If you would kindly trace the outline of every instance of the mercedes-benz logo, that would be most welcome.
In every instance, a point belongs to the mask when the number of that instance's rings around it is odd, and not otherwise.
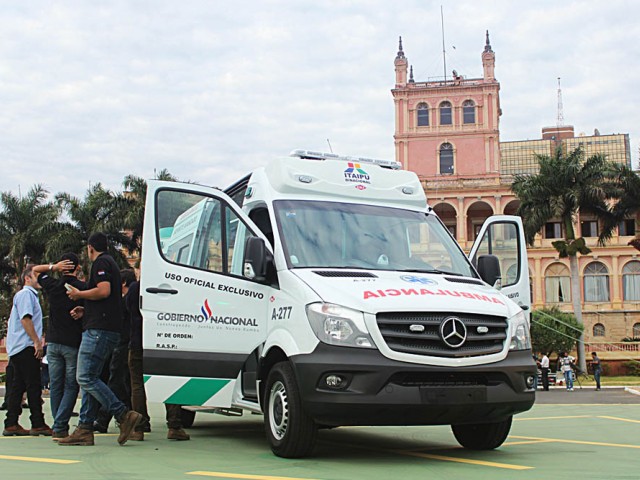
[[[444,319],[440,325],[439,329],[441,338],[444,343],[451,348],[458,348],[462,346],[466,340],[467,336],[467,330],[465,325],[460,318],[451,316]]]

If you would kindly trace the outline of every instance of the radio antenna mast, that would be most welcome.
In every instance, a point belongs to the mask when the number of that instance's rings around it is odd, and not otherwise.
[[[445,40],[444,27],[443,12],[443,8],[441,4],[441,20],[442,38],[443,56],[444,78],[444,79],[446,83],[447,75],[446,61]]]
[[[563,106],[562,97],[562,93],[560,84],[561,76],[556,79],[558,80],[557,99],[557,127],[560,127],[564,125]]]
[[[333,151],[329,140],[327,137],[327,142],[331,153],[333,153]]]

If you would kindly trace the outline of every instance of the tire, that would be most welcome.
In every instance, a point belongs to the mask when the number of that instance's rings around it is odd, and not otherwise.
[[[180,417],[181,417],[181,421],[183,428],[190,428],[193,426],[195,419],[196,412],[195,411],[187,410],[183,408],[181,408]]]
[[[299,458],[309,455],[315,446],[318,427],[308,415],[304,412],[294,372],[289,362],[280,362],[275,365],[268,375],[264,398],[265,426],[266,435],[272,450],[276,456],[287,458]]]
[[[453,425],[451,427],[454,435],[458,442],[465,448],[473,450],[490,450],[499,447],[506,439],[509,433],[512,422],[511,415],[507,420],[492,423]]]

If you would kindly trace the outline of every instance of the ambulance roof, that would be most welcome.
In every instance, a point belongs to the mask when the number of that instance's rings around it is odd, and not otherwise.
[[[307,198],[317,200],[339,201],[341,200],[374,203],[401,205],[422,208],[426,208],[426,198],[421,183],[415,173],[399,169],[397,162],[368,159],[360,157],[341,157],[336,155],[311,152],[315,156],[304,156],[308,151],[297,150],[289,157],[277,158],[264,168],[264,175],[273,191],[274,198]],[[262,176],[258,169],[251,178],[250,186]],[[332,155],[324,158],[318,158],[322,155]]]

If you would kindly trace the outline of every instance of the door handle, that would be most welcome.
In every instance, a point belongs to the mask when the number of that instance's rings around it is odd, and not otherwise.
[[[169,289],[154,287],[150,287],[146,289],[147,292],[153,294],[157,294],[164,293],[174,295],[178,293],[178,290],[173,289]]]

